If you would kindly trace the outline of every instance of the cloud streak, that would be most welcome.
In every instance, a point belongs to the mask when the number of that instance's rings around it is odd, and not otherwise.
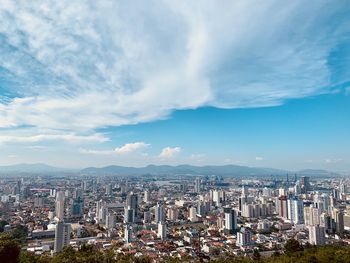
[[[0,92],[0,128],[12,128],[26,126],[55,130],[63,129],[78,134],[89,132],[93,134],[95,129],[152,121],[166,118],[175,110],[211,106],[223,108],[259,107],[280,105],[287,100],[332,92],[334,86],[349,81],[350,69],[347,61],[339,62],[329,59],[335,50],[347,49],[350,19],[344,9],[349,9],[347,1],[339,1],[335,4],[324,1],[295,1],[288,3],[272,0],[257,4],[253,1],[239,1],[220,3],[216,1],[206,1],[202,4],[185,1],[120,2],[116,1],[17,1],[3,0],[0,9]],[[5,141],[39,141],[42,136],[37,137],[1,139]]]

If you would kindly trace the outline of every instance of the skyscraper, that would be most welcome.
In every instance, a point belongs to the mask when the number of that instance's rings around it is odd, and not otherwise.
[[[301,176],[303,177],[300,177],[300,183],[301,193],[305,194],[309,191],[311,190],[310,181],[310,177],[305,176]]]
[[[236,232],[237,230],[237,214],[236,210],[235,210],[231,208],[224,208],[225,218],[225,225],[224,232],[228,234],[231,234]]]
[[[157,235],[160,239],[164,240],[166,237],[166,226],[164,222],[159,222],[158,224],[158,228]]]
[[[320,245],[325,245],[325,228],[318,225],[314,225],[316,226],[310,226],[309,229],[309,240],[310,244],[319,246]]]
[[[64,221],[58,221],[56,225],[55,232],[54,251],[56,253],[61,251],[62,250],[64,246],[68,246],[70,242],[71,225],[67,223],[64,223]]]
[[[56,197],[56,206],[55,210],[56,216],[58,220],[58,221],[62,221],[64,218],[64,211],[65,195],[63,191],[58,191]]]
[[[166,221],[165,220],[164,211],[164,207],[162,205],[158,204],[157,205],[155,208],[155,222],[157,223]]]
[[[194,188],[196,189],[194,189],[196,193],[200,193],[201,189],[201,179],[200,178],[196,178],[195,181],[195,187]]]

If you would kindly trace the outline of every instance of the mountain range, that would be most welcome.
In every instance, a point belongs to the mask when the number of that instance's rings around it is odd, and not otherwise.
[[[294,174],[310,176],[337,176],[337,173],[324,170],[309,169],[298,171],[289,171],[280,169],[231,165],[223,165],[219,166],[211,165],[204,166],[182,165],[173,166],[167,165],[150,165],[143,167],[131,167],[111,165],[99,168],[94,167],[90,167],[79,170],[67,169],[59,168],[40,163],[36,164],[21,164],[5,166],[0,166],[0,173],[50,173],[71,172],[89,175],[120,175],[124,176],[131,175],[205,175],[236,176],[260,176],[279,175]]]

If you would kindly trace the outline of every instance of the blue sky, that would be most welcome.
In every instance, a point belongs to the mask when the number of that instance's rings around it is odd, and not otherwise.
[[[54,165],[68,167],[100,166],[111,164],[138,166],[150,164],[234,164],[292,169],[319,168],[349,172],[350,96],[350,7],[347,1],[293,1],[289,3],[271,0],[262,2],[250,1],[135,1],[11,1],[3,0],[0,10],[0,164],[45,162]]]

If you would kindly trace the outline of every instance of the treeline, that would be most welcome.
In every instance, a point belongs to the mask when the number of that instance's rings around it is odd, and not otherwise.
[[[145,255],[137,258],[131,255],[124,255],[116,254],[111,250],[102,251],[91,245],[83,245],[77,251],[71,247],[67,247],[61,252],[56,255],[52,256],[44,254],[39,256],[29,252],[21,251],[19,242],[9,235],[0,235],[0,262],[9,263],[125,263],[149,263],[153,261]],[[230,263],[315,263],[350,263],[350,247],[346,246],[335,246],[315,247],[309,246],[305,248],[300,245],[296,240],[292,239],[287,242],[284,253],[280,254],[275,252],[273,256],[264,259],[257,250],[249,256],[245,257],[241,257],[225,256],[224,258],[210,261],[212,263],[219,263],[223,262]],[[189,258],[180,260],[176,258],[165,258],[162,262],[168,263],[187,262],[203,262],[202,258]]]

